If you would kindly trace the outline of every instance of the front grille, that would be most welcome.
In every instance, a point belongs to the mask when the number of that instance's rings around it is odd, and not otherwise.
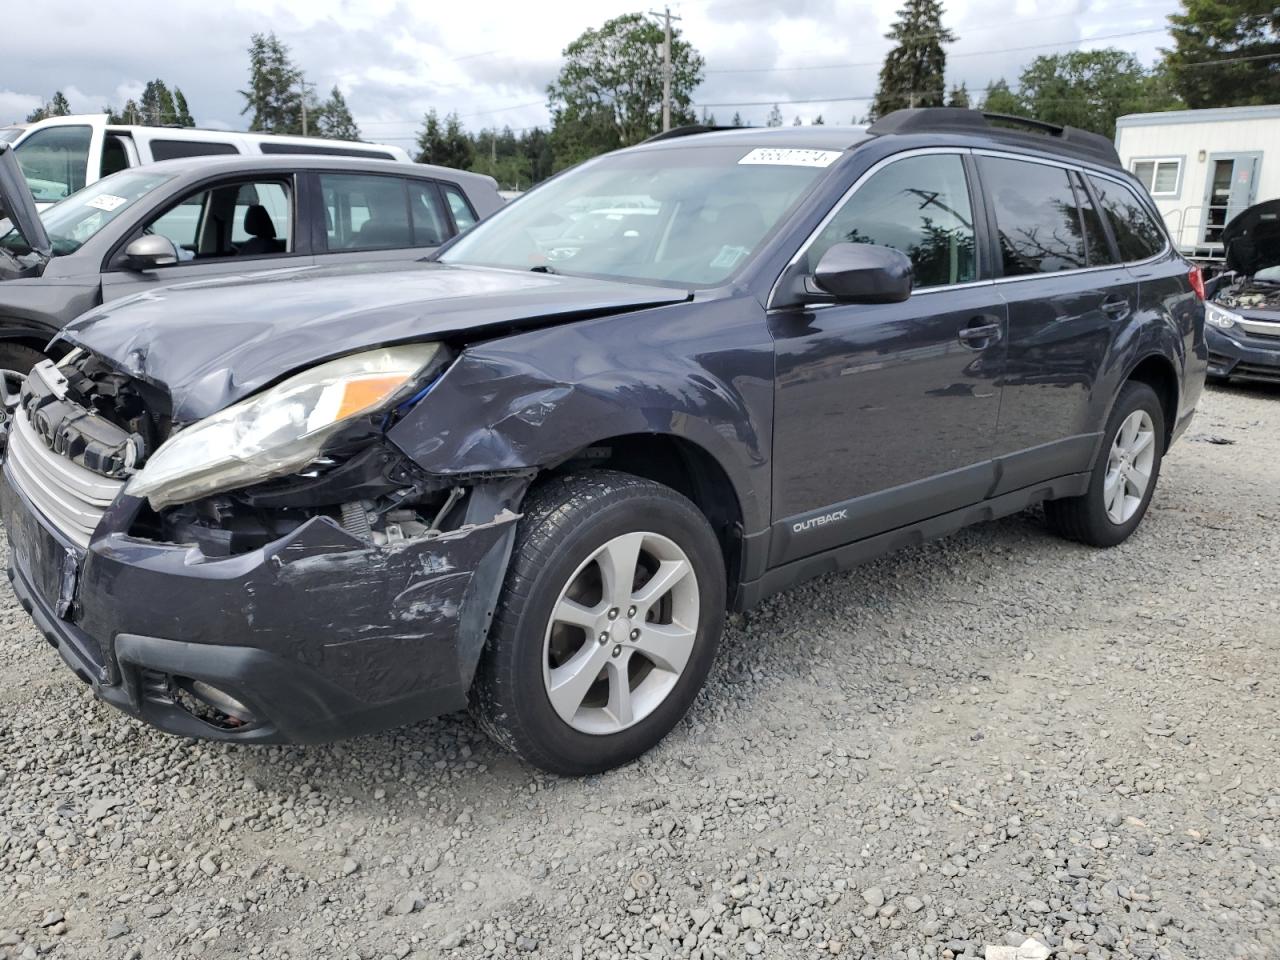
[[[122,489],[124,482],[100,476],[53,452],[34,431],[23,408],[13,410],[8,446],[8,461],[15,484],[59,532],[82,547],[87,547],[104,513]]]

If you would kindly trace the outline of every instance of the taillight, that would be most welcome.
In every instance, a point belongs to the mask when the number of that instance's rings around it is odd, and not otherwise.
[[[1198,265],[1192,265],[1189,271],[1189,280],[1193,290],[1202,301],[1206,296],[1204,280],[1201,269]]]

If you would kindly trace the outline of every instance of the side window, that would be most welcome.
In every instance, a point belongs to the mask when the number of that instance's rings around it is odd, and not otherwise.
[[[259,257],[292,252],[293,194],[288,183],[279,181],[241,181],[221,184],[189,195],[143,227],[143,234],[160,234],[175,243],[182,261],[213,259],[232,257]]]
[[[396,177],[321,173],[319,178],[326,211],[327,243],[329,251],[409,248],[415,246],[405,181]]]
[[[104,140],[100,169],[100,176],[105,177],[130,167],[130,161],[128,152],[122,137],[114,134],[107,134]]]
[[[187,198],[152,222],[148,227],[144,228],[144,232],[164,236],[174,243],[181,259],[194,259],[197,253],[199,244],[199,232],[206,203],[210,195],[208,190]]]
[[[1088,261],[1091,266],[1111,265],[1119,262],[1113,254],[1099,213],[1093,205],[1080,172],[1072,171],[1071,178],[1081,214],[1087,250]]]
[[[809,251],[809,268],[814,268],[828,248],[839,242],[870,243],[893,247],[905,253],[913,262],[916,289],[972,281],[977,278],[973,218],[963,161],[958,154],[939,154],[904,158],[888,165],[860,186],[819,235]]]
[[[436,246],[442,244],[451,234],[434,185],[427,182],[411,180],[408,181],[409,200],[412,222],[414,246]]]
[[[34,133],[15,148],[15,153],[35,200],[40,203],[57,201],[82,188],[85,184],[92,130],[88,125],[52,126]]]
[[[442,183],[441,187],[446,197],[459,233],[464,232],[474,226],[478,219],[465,196],[457,186],[447,183]]]
[[[157,162],[164,160],[216,155],[234,155],[240,152],[233,143],[214,141],[195,141],[154,139],[149,142],[153,160]]]
[[[1115,236],[1121,259],[1128,262],[1144,260],[1161,253],[1165,246],[1165,237],[1161,228],[1152,218],[1138,198],[1125,186],[1107,179],[1090,175],[1089,180]]]
[[[1088,262],[1083,226],[1067,169],[1038,163],[982,156],[979,162],[988,195],[994,207],[1004,276],[1014,276],[1056,272],[1086,267]]]

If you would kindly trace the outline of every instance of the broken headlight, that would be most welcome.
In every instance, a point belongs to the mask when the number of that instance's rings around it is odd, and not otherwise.
[[[369,351],[321,364],[175,433],[157,449],[126,487],[129,494],[147,498],[156,510],[292,473],[317,458],[330,437],[353,418],[366,414],[416,385],[416,375],[434,359],[440,348],[438,344],[417,344]]]
[[[1234,326],[1240,317],[1236,314],[1213,303],[1205,303],[1205,322],[1213,326],[1222,329],[1228,329]]]

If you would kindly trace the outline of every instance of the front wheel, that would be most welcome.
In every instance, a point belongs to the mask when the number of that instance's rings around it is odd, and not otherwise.
[[[1143,382],[1128,382],[1121,390],[1104,431],[1102,451],[1094,468],[1087,492],[1082,496],[1046,502],[1045,513],[1051,527],[1062,536],[1098,547],[1112,547],[1126,540],[1139,525],[1147,510],[1158,480],[1162,459],[1165,431],[1163,410],[1154,390]]]
[[[529,762],[550,772],[575,776],[601,772],[634,759],[660,741],[685,714],[708,674],[723,625],[726,592],[724,564],[718,542],[704,516],[689,500],[665,486],[630,475],[601,470],[554,478],[529,494],[489,640],[472,687],[472,708],[491,737]]]

